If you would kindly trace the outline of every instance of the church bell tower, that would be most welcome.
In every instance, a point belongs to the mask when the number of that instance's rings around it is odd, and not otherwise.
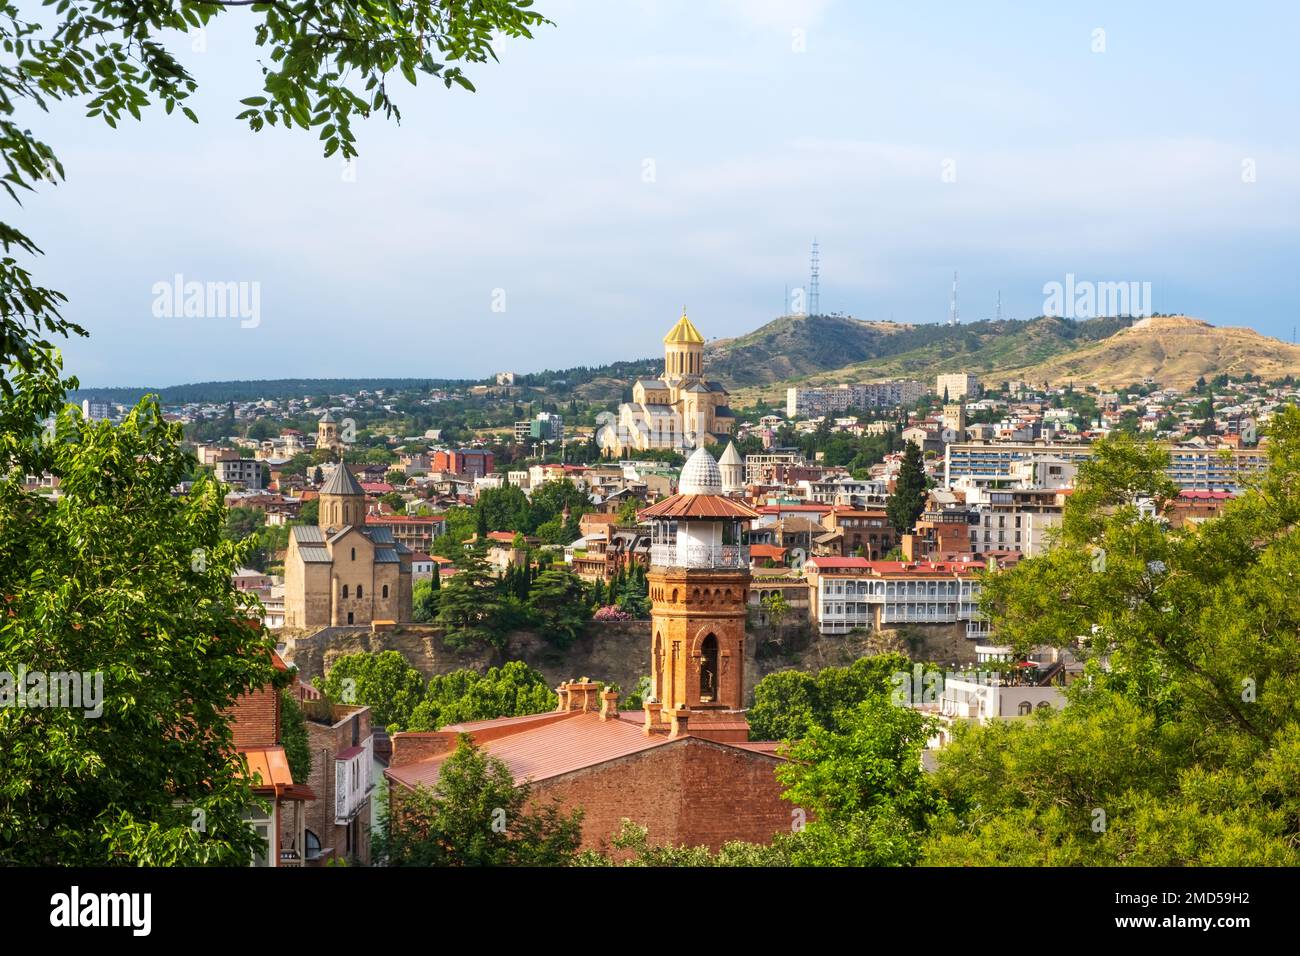
[[[639,517],[652,525],[651,562],[648,578],[652,608],[651,661],[653,702],[647,705],[647,732],[666,729],[725,742],[743,742],[749,738],[745,711],[745,621],[750,575],[745,533],[756,512],[743,503],[723,496],[723,482],[718,464],[702,446],[691,455],[681,472],[678,493],[642,511]]]

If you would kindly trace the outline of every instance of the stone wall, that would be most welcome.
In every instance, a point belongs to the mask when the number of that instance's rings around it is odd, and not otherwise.
[[[789,653],[754,655],[770,631],[765,628],[750,628],[745,643],[746,707],[751,703],[754,685],[769,672],[791,669],[816,671],[829,666],[846,666],[859,657],[894,651],[910,655],[913,659],[945,664],[974,662],[974,642],[965,639],[964,624],[911,627],[898,631],[824,637],[805,631],[796,638],[794,628],[787,626],[784,633]],[[465,667],[483,670],[499,661],[491,651],[459,652],[443,647],[440,628],[429,625],[409,624],[374,634],[369,627],[331,627],[314,632],[285,629],[280,632],[285,661],[299,668],[300,676],[308,682],[327,671],[337,657],[350,653],[396,650],[426,678]],[[635,688],[640,678],[650,674],[651,633],[649,620],[590,625],[587,635],[562,652],[533,631],[512,633],[503,660],[523,660],[543,674],[551,686],[581,677],[617,684],[626,694]]]

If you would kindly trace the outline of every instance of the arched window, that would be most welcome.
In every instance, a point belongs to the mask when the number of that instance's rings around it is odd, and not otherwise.
[[[347,624],[351,626],[354,622],[354,612],[347,612]]]
[[[1036,709],[1040,711],[1045,710],[1050,710],[1052,707],[1051,703],[1047,701],[1042,701],[1038,704]]]
[[[655,696],[662,701],[663,697],[662,679],[663,675],[663,647],[661,634],[657,634],[655,638],[652,664],[653,670],[653,682],[652,689]]]
[[[307,829],[305,832],[305,860],[315,860],[320,856],[321,850],[321,845],[319,837],[311,830]]]
[[[351,547],[351,560],[355,561],[356,559],[356,550],[354,546],[352,549]]]
[[[349,596],[349,586],[345,584],[342,587],[342,598],[346,600]]]
[[[363,598],[363,587],[359,583],[356,589],[356,594],[357,598]]]
[[[389,597],[389,585],[386,584],[382,586],[382,596],[385,600]]]
[[[1018,716],[1028,716],[1032,711],[1032,706],[1030,702],[1026,701],[1022,701],[1018,706]]]
[[[718,643],[716,637],[710,633],[701,644],[700,686],[700,702],[717,702],[719,693],[718,682]]]

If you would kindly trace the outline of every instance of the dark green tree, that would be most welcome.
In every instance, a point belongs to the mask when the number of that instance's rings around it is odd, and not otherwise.
[[[905,442],[904,454],[894,491],[886,501],[886,512],[890,522],[898,534],[912,533],[925,505],[928,483],[920,446],[916,442]]]
[[[582,634],[591,616],[592,610],[583,581],[565,566],[550,568],[542,572],[533,584],[528,597],[528,605],[535,617],[544,639],[562,648],[567,647]]]
[[[488,566],[482,548],[465,548],[457,565],[457,573],[441,587],[437,620],[446,629],[445,640],[448,646],[455,648],[490,647],[499,650],[504,646],[505,636],[499,620],[502,608],[502,601],[496,580]]]

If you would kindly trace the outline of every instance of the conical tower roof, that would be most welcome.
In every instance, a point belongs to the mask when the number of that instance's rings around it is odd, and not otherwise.
[[[718,462],[720,466],[726,466],[730,465],[743,466],[743,459],[736,448],[733,440],[728,445]]]
[[[682,315],[679,320],[664,338],[664,344],[693,344],[702,345],[706,342],[702,335],[689,320],[684,309]]]
[[[349,470],[344,462],[340,461],[330,477],[320,491],[320,495],[341,495],[364,496],[365,492]]]

